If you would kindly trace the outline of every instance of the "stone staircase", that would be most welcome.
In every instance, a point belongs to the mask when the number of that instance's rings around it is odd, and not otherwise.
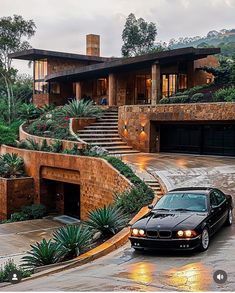
[[[105,111],[101,118],[97,119],[97,121],[81,130],[77,133],[80,138],[89,144],[92,145],[101,147],[107,150],[109,154],[116,155],[139,153],[135,150],[125,142],[121,138],[118,133],[118,108],[110,108],[109,110]]]
[[[157,197],[157,201],[158,200],[163,196],[163,192],[160,185],[158,180],[154,178],[152,179],[144,180],[147,185],[151,188],[152,188],[154,192]]]

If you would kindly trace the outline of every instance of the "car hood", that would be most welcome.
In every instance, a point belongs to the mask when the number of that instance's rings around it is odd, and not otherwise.
[[[147,230],[165,229],[167,230],[182,229],[186,228],[187,229],[192,229],[196,227],[203,221],[207,214],[203,213],[187,212],[151,212],[149,215],[139,220],[133,227],[140,228]]]

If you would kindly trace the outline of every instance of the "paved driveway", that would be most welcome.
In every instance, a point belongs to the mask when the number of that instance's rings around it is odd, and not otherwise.
[[[25,282],[17,285],[4,288],[4,291],[9,290],[26,291],[30,290],[37,291],[70,291],[111,291],[115,290],[122,291],[138,290],[143,291],[159,291],[164,290],[195,291],[214,290],[235,291],[235,282],[234,278],[235,274],[235,224],[231,227],[226,227],[217,234],[212,240],[209,250],[203,253],[194,254],[186,253],[168,253],[164,254],[150,253],[136,253],[130,247],[129,243],[116,251],[106,256],[86,265],[39,279]],[[180,155],[159,155],[140,154],[122,157],[127,161],[134,164],[139,173],[144,167],[161,176],[169,187],[173,187],[179,185],[214,185],[221,188],[223,191],[235,194],[235,159],[227,158],[203,157]],[[212,276],[214,271],[220,269],[227,271],[228,275],[228,280],[224,285],[219,285],[214,282]]]

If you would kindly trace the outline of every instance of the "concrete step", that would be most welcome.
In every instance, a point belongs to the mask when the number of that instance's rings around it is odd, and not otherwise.
[[[111,151],[120,150],[132,150],[133,148],[127,145],[122,145],[120,146],[108,146],[104,148]]]
[[[96,121],[98,122],[108,122],[106,123],[110,122],[114,122],[118,123],[118,118],[101,118]]]
[[[106,129],[83,129],[85,130],[80,130],[78,133],[78,134],[82,133],[80,134],[88,133],[86,134],[95,133],[112,133],[110,134],[115,133],[115,134],[117,133],[118,135],[118,130]]]
[[[118,123],[116,122],[107,122],[109,123],[105,122],[97,122],[89,125],[90,126],[97,126],[95,125],[100,126],[106,126],[107,125],[114,126],[118,127]]]
[[[94,130],[101,129],[99,130],[105,129],[109,129],[118,130],[117,126],[113,125],[92,125],[84,127],[83,131],[84,130]]]
[[[140,152],[135,150],[131,149],[133,150],[118,151],[110,151],[108,152],[112,155],[116,155],[129,154],[139,153]]]
[[[94,142],[90,144],[92,145],[96,145],[101,146],[106,148],[107,145],[107,147],[110,146],[123,146],[128,145],[124,142],[120,141],[114,142],[116,141],[109,142],[111,141],[105,141],[101,142]]]
[[[121,138],[117,135],[119,134],[114,134],[110,133],[106,136],[104,138],[104,134],[92,133],[91,134],[85,133],[78,133],[78,136],[84,138],[85,138],[85,137],[89,139],[90,138],[95,138],[93,139],[97,138],[95,137],[100,138],[110,139],[115,138]]]
[[[110,142],[122,142],[122,139],[121,138],[117,136],[118,137],[109,137],[111,138],[103,137],[89,138],[85,139],[88,141],[86,142],[91,142],[91,141],[95,143],[97,142],[98,143],[107,142],[105,143]]]

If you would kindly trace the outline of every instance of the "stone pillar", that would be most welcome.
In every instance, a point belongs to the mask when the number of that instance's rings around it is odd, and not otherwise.
[[[191,60],[187,62],[187,87],[190,88],[194,87],[194,60]]]
[[[160,100],[161,96],[161,90],[160,85],[161,87],[160,76],[160,65],[158,64],[153,64],[152,67],[152,79],[151,96],[151,103],[152,105],[156,105],[159,100]]]
[[[76,100],[81,100],[81,82],[76,82]]]
[[[116,103],[115,99],[116,97],[116,79],[114,74],[112,73],[109,74],[108,91],[108,105],[111,106],[115,105]]]

